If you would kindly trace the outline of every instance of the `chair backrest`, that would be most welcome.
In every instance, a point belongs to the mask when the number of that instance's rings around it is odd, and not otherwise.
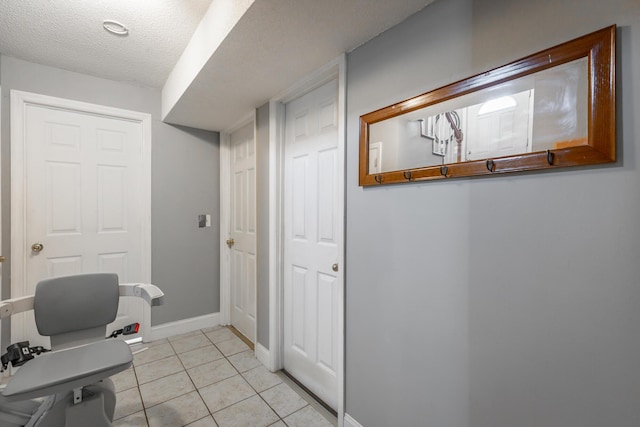
[[[41,335],[52,337],[52,345],[54,345],[54,337],[59,335],[72,334],[86,330],[99,329],[103,339],[106,325],[114,321],[116,317],[119,303],[119,290],[118,275],[110,273],[94,273],[52,278],[40,281],[36,287],[34,299],[34,312],[35,320],[38,331]]]

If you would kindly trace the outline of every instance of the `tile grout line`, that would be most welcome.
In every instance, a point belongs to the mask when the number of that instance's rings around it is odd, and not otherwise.
[[[196,392],[207,410],[207,411],[212,418],[213,418],[211,413],[200,393],[198,388],[189,374],[182,360],[176,350],[176,349],[171,341],[168,342],[176,354],[177,357],[179,362],[184,370],[185,373],[189,379],[189,380],[192,384]],[[207,338],[208,339],[207,335],[202,334]],[[205,417],[202,418],[206,418],[206,415]]]
[[[239,374],[249,385],[256,393],[256,394],[279,419],[273,423],[268,425],[270,426],[280,421],[287,426],[289,426],[274,408],[273,408],[257,390],[231,362],[229,361]],[[227,328],[246,344],[248,345],[250,349],[253,353],[255,358],[255,346],[253,343],[249,344],[248,339],[242,333],[232,326],[227,326]],[[282,380],[281,382],[266,389],[261,392],[264,392],[273,388],[274,388],[283,383]],[[248,372],[251,370],[256,369],[258,367],[245,371]],[[223,356],[228,357],[224,353]],[[260,366],[265,366],[261,364]],[[249,398],[242,400],[243,401]],[[307,404],[305,407],[309,405]],[[286,415],[288,416],[292,414]]]
[[[306,402],[310,406],[327,420],[332,426],[337,426],[337,416],[326,408],[324,403],[321,403],[321,401],[302,385],[297,382],[297,380],[289,375],[286,371],[282,370],[277,375]]]
[[[275,422],[281,421],[287,425],[281,417],[277,413],[264,399],[252,385],[246,379],[234,364],[229,360],[229,357],[242,352],[235,353],[229,356],[225,355],[219,347],[212,341],[210,337],[205,334],[202,330],[199,330],[216,349],[222,356],[222,357],[234,370],[251,388],[255,393],[274,413],[278,418]],[[215,422],[214,414],[207,405],[205,400],[200,392],[200,388],[198,388],[188,371],[186,367],[180,358],[172,342],[168,341],[171,347],[175,353],[179,361],[188,377],[206,408],[209,414]],[[249,399],[254,396],[250,396],[246,398],[229,405],[223,408],[220,408],[216,413],[228,408],[234,405]],[[229,378],[227,378],[222,380],[215,382],[204,387],[207,387],[211,385],[216,384]],[[205,363],[191,367],[194,368],[211,362],[205,362]],[[221,342],[230,341],[235,338],[231,338],[228,340],[219,341]],[[207,418],[206,417],[200,418],[202,419]],[[198,336],[197,334],[192,336]],[[184,396],[186,393],[180,396]],[[145,415],[146,413],[146,407],[145,409]],[[197,419],[193,422],[198,421]],[[199,348],[204,348],[203,346]],[[166,403],[162,402],[160,403]]]
[[[139,365],[140,367],[154,362],[170,358],[171,357],[176,356],[183,369],[189,380],[205,405],[210,416],[212,415],[201,396],[197,387],[193,381],[177,352],[171,341],[167,339],[167,342],[171,348],[174,353],[172,356],[163,357],[163,358],[145,363]],[[187,392],[173,397],[167,400],[158,403],[147,408],[142,398],[141,393],[140,386],[144,384],[139,384],[137,377],[137,372],[136,374],[136,381],[138,390],[141,400],[145,417],[147,421],[147,426],[149,426],[149,418],[147,412],[147,410],[155,407],[172,400],[186,395],[192,392],[192,391]],[[154,381],[167,377],[167,376],[179,374],[180,372],[169,374],[146,383],[145,384],[148,384]],[[203,334],[207,339],[206,334]],[[198,336],[195,334],[191,336]],[[216,345],[212,343],[214,346]],[[194,422],[199,420],[195,420]],[[134,370],[135,372],[135,365]]]
[[[218,350],[226,360],[233,368],[237,373],[253,390],[258,397],[266,404],[269,409],[271,409],[278,419],[273,423],[269,424],[269,426],[281,421],[287,426],[287,424],[273,408],[269,404],[261,395],[253,385],[249,382],[235,365],[229,360],[229,356],[231,356],[242,353],[242,351],[228,356],[224,354],[208,336],[207,337]],[[228,408],[236,404],[248,400],[254,396],[250,396],[246,398],[220,409],[216,413]],[[263,391],[268,390],[278,385],[277,384]],[[228,329],[235,334],[235,332],[229,328]],[[247,370],[247,372],[253,369],[255,369],[258,367]],[[237,337],[240,339],[244,342],[241,337]],[[250,348],[254,352],[255,354],[255,350]],[[214,413],[211,413],[212,418]],[[232,338],[227,341],[233,340]]]
[[[277,376],[280,382],[269,387],[259,392],[247,379],[239,369],[230,360],[231,357],[249,350],[255,358],[255,350],[250,349],[227,355],[223,353],[219,346],[206,334],[226,327],[222,327],[211,331],[205,332],[201,329],[197,332],[176,340],[166,339],[173,354],[162,358],[137,365],[132,364],[133,372],[135,379],[137,392],[140,399],[147,427],[150,427],[149,417],[147,410],[193,392],[193,390],[170,398],[147,408],[142,397],[141,386],[166,377],[184,372],[188,378],[204,405],[208,414],[201,418],[190,422],[189,424],[197,422],[206,418],[211,417],[217,425],[214,415],[211,411],[189,372],[179,354],[184,354],[189,352],[208,347],[208,344],[204,346],[193,348],[182,353],[178,353],[174,344],[182,339],[186,339],[203,335],[214,348],[219,352],[222,357],[213,361],[225,360],[233,369],[236,373],[231,377],[220,380],[202,387],[202,388],[210,386],[238,375],[248,384],[255,394],[219,409],[214,413],[218,413],[221,411],[252,398],[257,395],[260,399],[275,415],[277,419],[268,426],[281,422],[286,426],[290,426],[267,401],[261,394],[278,386],[284,384],[292,388],[281,376],[266,370],[271,374]],[[137,368],[151,363],[169,358],[175,356],[183,370],[153,380],[143,384],[139,383]],[[300,395],[293,387],[292,390],[304,400],[306,404],[301,408],[294,411],[290,414],[286,415],[288,417],[297,413],[308,407],[315,409],[306,398]],[[214,361],[197,364],[188,369],[190,370]],[[246,373],[264,366],[261,364],[257,366],[246,370]],[[233,337],[219,342],[224,342],[233,340],[236,337]],[[231,329],[225,328],[235,334]],[[242,341],[246,344],[242,339],[238,337]]]
[[[243,374],[229,359],[229,357],[238,354],[242,353],[242,351],[237,353],[232,354],[227,356],[212,341],[212,344],[219,350],[222,355],[226,360],[233,368],[242,379],[249,385],[255,393],[266,405],[270,409],[271,409],[278,419],[269,425],[270,426],[280,421],[287,426],[288,425],[284,420],[277,412],[264,398],[258,390],[246,379]],[[220,409],[216,413],[242,402],[243,402],[255,396],[250,396],[246,398]],[[271,389],[281,384],[282,382],[264,390],[263,392]],[[257,367],[245,371],[248,372],[259,367],[259,366],[263,366],[262,364]],[[234,331],[229,328],[227,328],[236,335]],[[241,340],[246,343],[241,337],[237,337]],[[255,349],[249,349],[255,353]],[[207,338],[211,341],[208,335]],[[214,413],[211,413],[212,418]],[[226,341],[232,340],[232,338]]]
[[[193,380],[182,360],[179,356],[177,352],[176,353],[179,361],[183,367],[184,370],[195,389],[195,390],[205,407],[207,411],[209,416],[213,419],[215,424],[218,425],[210,409],[206,403],[199,389]],[[220,350],[206,334],[200,329],[201,334],[205,336],[205,337],[214,347],[218,351],[224,356]],[[170,343],[171,347],[176,351],[171,342]],[[191,368],[194,368],[202,365],[198,365]],[[200,419],[208,418],[206,416]],[[193,421],[195,422],[199,420]]]
[[[155,405],[148,407],[146,406],[142,397],[140,387],[143,384],[138,384],[138,389],[140,394],[144,412],[148,427],[150,426],[149,416],[147,410],[166,402],[172,399],[166,401],[160,402]],[[174,353],[175,356],[178,356],[171,342],[167,338],[167,342]],[[150,363],[156,362],[154,361],[141,364],[140,367]],[[173,356],[169,356],[156,360],[159,361]],[[183,396],[188,393],[176,396],[171,399]],[[170,374],[157,379],[168,377],[167,376],[176,374],[175,372],[174,374]],[[154,380],[144,384],[150,383],[156,380]],[[181,358],[177,357],[180,362],[181,363],[180,359]],[[189,376],[189,380],[191,380],[190,378]],[[137,373],[136,378],[137,380]]]
[[[272,389],[283,383],[283,381],[270,387],[266,389],[259,393],[257,390],[236,368],[236,370],[243,379],[255,392],[258,397],[266,404],[269,409],[271,409],[278,419],[273,423],[268,425],[271,426],[281,420],[287,427],[288,425],[284,420],[278,413],[264,398],[261,393]],[[253,396],[245,399],[241,401],[243,401],[253,397]],[[253,368],[250,370],[257,369],[258,368]],[[305,407],[309,405],[307,404]],[[298,411],[294,411],[294,413],[296,412]]]
[[[138,396],[140,397],[140,401],[142,406],[143,412],[147,426],[149,426],[149,419],[144,402],[142,396],[140,388],[140,386],[138,378],[138,374],[135,367],[132,361],[132,366],[134,375],[136,382],[136,388],[138,392]]]

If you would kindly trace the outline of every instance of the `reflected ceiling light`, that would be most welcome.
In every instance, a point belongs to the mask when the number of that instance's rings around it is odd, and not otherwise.
[[[516,100],[511,96],[504,96],[497,98],[493,99],[486,102],[482,105],[478,112],[478,116],[479,115],[487,114],[506,109],[511,108],[516,106],[517,104]]]
[[[121,23],[113,20],[103,20],[103,28],[110,33],[121,36],[125,36],[128,35],[129,31],[127,27]]]

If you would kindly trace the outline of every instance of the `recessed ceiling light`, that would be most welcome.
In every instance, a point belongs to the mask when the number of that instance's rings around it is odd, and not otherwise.
[[[127,27],[121,23],[113,20],[103,20],[103,28],[107,31],[115,35],[124,36],[128,35],[129,31]]]

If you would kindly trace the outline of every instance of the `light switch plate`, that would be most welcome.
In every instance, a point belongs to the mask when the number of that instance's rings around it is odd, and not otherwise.
[[[211,214],[199,214],[198,217],[198,227],[200,228],[211,227]]]

